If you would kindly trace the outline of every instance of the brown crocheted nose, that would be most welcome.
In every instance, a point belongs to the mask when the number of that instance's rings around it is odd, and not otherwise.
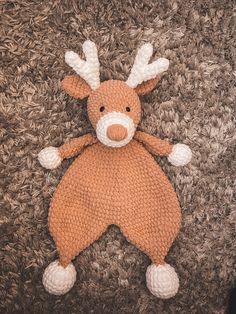
[[[110,126],[107,128],[107,136],[110,140],[119,141],[124,140],[127,136],[127,129],[123,126],[119,124],[115,124]]]

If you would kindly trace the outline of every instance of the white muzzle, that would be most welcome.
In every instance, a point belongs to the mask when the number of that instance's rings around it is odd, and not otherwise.
[[[110,112],[101,117],[98,122],[96,127],[96,131],[97,137],[101,143],[102,143],[107,146],[117,148],[124,146],[130,142],[133,137],[136,128],[134,123],[132,119],[127,115],[120,112]],[[110,139],[107,134],[108,128],[112,126],[113,125],[119,125],[123,127],[127,130],[127,136],[123,139],[119,141]]]

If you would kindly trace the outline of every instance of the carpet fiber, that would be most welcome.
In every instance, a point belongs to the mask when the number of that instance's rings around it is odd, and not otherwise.
[[[0,135],[1,139],[0,170],[0,313],[53,313],[58,314],[99,313],[199,313],[213,314],[225,312],[229,291],[233,287],[235,278],[235,213],[233,202],[235,125],[233,107],[236,92],[235,87],[235,17],[233,13],[233,1],[188,1],[162,0],[122,1],[108,0],[94,1],[57,0],[51,1],[15,0],[1,1],[0,52]],[[151,134],[190,145],[194,155],[190,165],[180,168],[172,167],[165,158],[156,158],[170,179],[179,197],[183,215],[182,229],[167,257],[167,262],[175,266],[180,278],[180,290],[175,298],[161,301],[150,294],[145,285],[145,272],[150,260],[144,254],[127,242],[116,226],[111,226],[103,236],[73,261],[79,274],[74,288],[65,296],[57,297],[47,294],[42,285],[42,275],[46,266],[58,256],[47,226],[47,216],[50,200],[56,187],[72,160],[66,161],[58,169],[51,171],[42,168],[37,160],[38,151],[49,145],[58,146],[67,140],[86,133],[91,130],[86,111],[86,102],[80,102],[68,96],[60,89],[59,82],[66,75],[74,72],[64,63],[64,53],[68,48],[81,53],[81,44],[88,38],[96,42],[98,46],[102,81],[110,78],[127,79],[138,47],[146,41],[153,42],[155,50],[154,57],[164,56],[170,59],[170,68],[154,91],[142,99],[143,119],[139,128]]]

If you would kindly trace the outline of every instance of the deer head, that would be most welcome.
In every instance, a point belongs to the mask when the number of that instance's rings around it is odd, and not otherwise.
[[[63,89],[70,95],[76,98],[82,99],[89,96],[87,105],[89,118],[96,132],[99,141],[108,146],[113,147],[121,147],[129,143],[134,134],[141,117],[141,108],[139,96],[147,93],[155,87],[160,79],[159,75],[168,69],[169,61],[164,58],[160,58],[149,65],[149,61],[153,53],[153,46],[149,43],[145,44],[139,49],[129,76],[126,82],[118,80],[110,80],[100,83],[99,74],[99,65],[97,49],[93,42],[86,40],[83,45],[83,51],[87,61],[82,60],[77,54],[72,51],[66,52],[65,57],[67,64],[73,68],[78,75],[66,76],[62,82]]]

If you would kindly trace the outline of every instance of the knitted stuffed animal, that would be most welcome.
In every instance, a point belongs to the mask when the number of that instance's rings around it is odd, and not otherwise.
[[[46,290],[52,294],[59,295],[66,293],[72,288],[76,279],[76,271],[71,261],[83,250],[102,235],[110,224],[118,225],[128,240],[148,255],[152,262],[146,273],[146,284],[151,293],[160,298],[169,298],[175,295],[179,286],[179,280],[174,268],[163,261],[180,228],[181,213],[177,197],[169,181],[156,162],[152,155],[168,156],[169,162],[176,166],[186,165],[191,159],[191,150],[184,144],[171,145],[166,141],[136,130],[141,114],[139,95],[143,95],[152,90],[160,79],[159,75],[168,69],[169,61],[163,57],[150,64],[148,64],[153,52],[152,44],[145,44],[139,49],[130,75],[127,81],[111,80],[100,83],[99,76],[99,63],[95,44],[87,40],[83,45],[83,50],[87,61],[82,60],[77,54],[71,51],[65,54],[65,60],[75,71],[79,75],[67,76],[62,82],[62,87],[71,96],[82,99],[88,96],[88,116],[97,134],[88,134],[72,140],[58,148],[52,147],[47,147],[40,152],[38,158],[42,166],[48,169],[53,169],[59,166],[63,159],[73,157],[79,154],[62,179],[54,194],[49,211],[49,228],[59,253],[59,259],[51,263],[46,269],[43,276],[43,283]]]

